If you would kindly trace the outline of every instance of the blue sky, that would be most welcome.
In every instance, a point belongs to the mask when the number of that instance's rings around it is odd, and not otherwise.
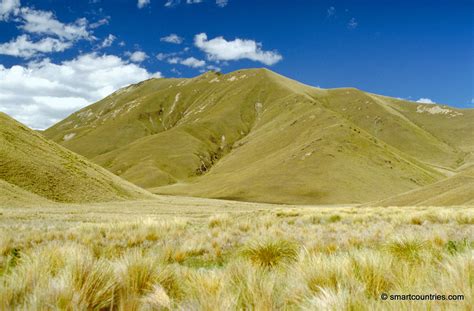
[[[334,1],[312,1],[180,0],[96,0],[70,1],[40,0],[36,1],[0,0],[0,109],[35,128],[45,128],[73,111],[97,100],[119,87],[151,77],[192,77],[212,68],[227,72],[242,68],[267,67],[279,73],[308,84],[325,88],[351,86],[370,92],[413,100],[429,101],[460,107],[474,107],[473,21],[474,5],[473,0],[445,1]]]

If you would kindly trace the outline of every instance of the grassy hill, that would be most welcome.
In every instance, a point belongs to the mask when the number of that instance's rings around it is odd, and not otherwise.
[[[0,207],[13,206],[29,206],[33,201],[36,205],[51,204],[52,202],[40,196],[34,194],[0,179]]]
[[[60,146],[0,112],[0,204],[4,206],[14,202],[23,204],[28,202],[41,203],[49,200],[59,202],[87,202],[108,201],[138,198],[144,198],[151,195],[147,192],[123,180],[117,176]]]
[[[129,181],[157,193],[278,203],[359,203],[380,200],[437,182],[472,162],[474,149],[474,110],[459,110],[445,106],[418,104],[367,93],[351,88],[325,90],[304,85],[264,69],[249,69],[223,75],[212,72],[190,79],[152,79],[127,87],[96,103],[77,112],[44,132],[45,136],[90,159]]]

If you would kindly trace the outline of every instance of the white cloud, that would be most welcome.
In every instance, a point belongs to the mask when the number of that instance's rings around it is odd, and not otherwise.
[[[20,0],[0,0],[0,21],[10,19],[8,18],[12,15],[17,15],[19,11],[20,5]]]
[[[203,67],[207,64],[204,60],[200,60],[194,57],[182,58],[161,53],[157,55],[157,59],[159,57],[160,60],[165,60],[170,64],[179,64],[193,68],[198,68]]]
[[[15,65],[8,69],[0,64],[0,111],[7,113],[16,119],[34,128],[43,129],[48,127],[75,111],[108,95],[119,88],[153,77],[161,77],[160,73],[151,74],[145,69],[137,65],[126,61],[114,55],[100,55],[93,53],[82,55],[72,60],[56,64],[47,59],[40,62],[32,62],[24,66]]]
[[[201,3],[204,1],[202,0],[186,0],[186,3],[189,4],[194,4]]]
[[[189,58],[184,59],[179,62],[182,65],[194,68],[202,67],[206,65],[206,62],[203,60],[199,60],[193,57],[189,57]]]
[[[64,42],[60,40],[53,38],[47,37],[35,42],[31,41],[28,35],[22,35],[11,41],[6,43],[0,44],[0,54],[26,58],[31,58],[31,57],[41,53],[62,52],[73,45],[69,42]]]
[[[129,56],[130,60],[137,63],[142,62],[146,59],[148,58],[148,56],[145,52],[141,51],[136,51],[132,53],[131,52],[127,52],[126,55]]]
[[[227,6],[229,1],[227,0],[216,0],[216,5],[220,7],[224,7]]]
[[[94,28],[109,22],[107,18],[94,23],[92,27],[85,18],[81,18],[71,23],[63,23],[59,21],[51,11],[36,10],[29,7],[20,7],[20,1],[16,0],[0,0],[0,20],[9,18],[10,15],[15,15],[14,22],[18,24],[18,28],[27,33],[23,34],[9,42],[0,43],[0,53],[2,54],[28,58],[40,53],[44,53],[59,52],[71,47],[74,42],[83,39],[91,40],[96,39],[89,30],[89,28]],[[26,34],[33,34],[36,38],[41,35],[35,42]]]
[[[108,25],[109,23],[110,17],[106,17],[106,18],[101,19],[96,22],[90,24],[89,26],[91,29],[95,29],[100,27],[104,25]]]
[[[225,61],[247,59],[260,62],[267,65],[272,65],[280,61],[283,57],[276,51],[262,51],[262,44],[252,40],[242,39],[238,38],[232,41],[228,41],[222,37],[217,37],[213,39],[209,40],[205,33],[200,33],[195,36],[194,41],[195,46],[204,51],[207,55],[208,59],[220,61],[221,60]]]
[[[179,63],[181,59],[178,57],[171,57],[173,58],[168,58],[167,61],[169,64],[177,64]]]
[[[436,103],[431,100],[432,99],[426,98],[421,98],[416,101],[417,103],[430,104],[434,104]]]
[[[183,42],[183,38],[180,37],[176,34],[170,34],[170,35],[160,38],[160,41],[170,43],[177,44],[181,44]]]
[[[221,68],[214,65],[208,65],[206,68],[209,70],[214,70],[212,71],[220,72],[221,70]]]
[[[74,23],[64,24],[56,19],[52,12],[48,11],[35,10],[30,8],[21,8],[21,16],[23,25],[19,27],[29,33],[39,34],[54,35],[62,39],[68,40],[89,39],[92,37],[87,29],[88,21],[84,18],[77,19]]]
[[[156,53],[156,58],[160,61],[162,61],[169,57],[170,55],[171,54],[162,53],[158,53],[157,55]]]
[[[110,47],[116,39],[116,36],[109,34],[103,41],[100,46],[102,48]]]
[[[187,53],[190,49],[189,47],[185,47],[184,49],[178,52],[164,53],[161,52],[156,54],[156,58],[160,61],[164,61],[171,58],[176,58],[174,59],[179,60],[178,56],[182,55]],[[178,61],[174,62],[176,64],[177,62]]]
[[[140,9],[145,7],[149,5],[150,4],[150,0],[138,0],[137,5],[138,9],[139,7]]]
[[[358,23],[355,18],[351,18],[347,25],[348,28],[351,29],[355,29],[358,25]]]

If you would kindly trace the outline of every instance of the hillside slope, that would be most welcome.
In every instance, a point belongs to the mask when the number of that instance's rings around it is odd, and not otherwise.
[[[436,122],[445,130],[459,134],[474,131],[474,111],[449,109],[436,105],[422,105],[395,100],[349,88],[325,90],[304,85],[264,69],[249,69],[222,75],[210,72],[191,79],[153,79],[125,88],[98,102],[77,112],[44,132],[45,136],[90,159],[129,181],[158,193],[281,203],[359,203],[379,200],[428,185],[444,178],[472,160],[474,141],[466,137],[458,141],[436,131]]]
[[[52,202],[40,196],[34,194],[0,179],[0,207],[25,206],[32,205],[33,202],[36,205],[51,204]]]
[[[63,202],[92,202],[151,197],[149,193],[125,181],[102,168],[50,141],[4,114],[0,112],[0,199],[3,205],[20,198],[26,202],[36,202],[41,197],[52,201]]]
[[[474,166],[462,172],[433,184],[405,193],[377,202],[370,204],[373,206],[443,206],[466,205],[474,205]]]

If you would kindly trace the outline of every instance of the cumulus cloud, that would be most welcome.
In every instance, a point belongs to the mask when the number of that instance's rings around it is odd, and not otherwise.
[[[224,7],[227,6],[229,1],[227,0],[216,0],[216,5],[220,7]]]
[[[0,21],[4,20],[8,20],[11,15],[17,15],[19,11],[20,5],[20,0],[1,0],[0,3]]]
[[[148,58],[148,56],[145,52],[141,51],[136,51],[134,52],[127,52],[126,55],[130,57],[128,58],[133,62],[139,63],[144,61],[144,60]]]
[[[150,0],[138,0],[137,5],[138,9],[139,7],[140,9],[145,7],[149,5],[150,4]]]
[[[102,42],[100,46],[102,48],[110,47],[116,39],[116,36],[109,34]]]
[[[181,59],[179,63],[182,65],[194,68],[197,68],[202,67],[206,65],[206,63],[204,60],[200,60],[193,57],[189,57],[187,58],[182,60]]]
[[[434,104],[436,103],[431,100],[432,99],[426,98],[421,98],[416,101],[417,103],[430,104]]]
[[[183,38],[182,38],[176,34],[170,34],[170,35],[160,38],[160,41],[170,43],[177,44],[181,44],[183,42]]]
[[[83,39],[91,40],[96,39],[89,30],[89,24],[86,18],[81,18],[71,23],[63,23],[59,21],[51,11],[36,10],[28,7],[20,7],[20,2],[13,0],[0,0],[0,20],[7,20],[11,14],[16,17],[11,20],[18,24],[17,27],[27,34],[21,35],[14,39],[0,44],[0,54],[20,57],[29,58],[38,54],[64,51],[66,49],[71,47],[77,41]],[[96,23],[94,27],[98,27],[109,20],[105,19]],[[30,38],[30,34],[36,37],[41,36],[42,38],[34,41]]]
[[[280,61],[283,57],[276,51],[262,51],[262,44],[252,40],[242,39],[238,38],[232,41],[228,41],[221,36],[210,40],[209,41],[206,33],[200,33],[195,36],[194,41],[195,46],[206,53],[209,60],[225,61],[247,59],[260,62],[267,65],[272,65]]]
[[[81,18],[72,23],[65,24],[57,20],[52,12],[48,11],[35,10],[30,8],[22,8],[21,11],[22,24],[20,28],[29,33],[51,35],[53,35],[65,40],[70,40],[72,41],[82,39],[90,39],[91,35],[87,29],[88,23],[85,18]]]
[[[44,53],[57,52],[62,52],[73,45],[69,42],[64,42],[60,40],[53,38],[48,37],[42,39],[38,41],[32,41],[28,35],[22,35],[8,42],[0,44],[0,54],[4,55],[8,55],[17,57],[30,58],[38,54]]]
[[[0,111],[7,113],[16,119],[36,129],[44,129],[64,118],[71,113],[106,96],[121,87],[153,77],[161,77],[160,73],[151,74],[145,69],[137,65],[126,61],[114,55],[99,55],[95,53],[81,55],[74,59],[56,64],[47,59],[40,62],[31,62],[25,66],[16,65],[9,68],[0,65]]]

